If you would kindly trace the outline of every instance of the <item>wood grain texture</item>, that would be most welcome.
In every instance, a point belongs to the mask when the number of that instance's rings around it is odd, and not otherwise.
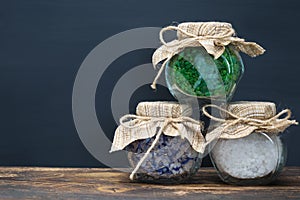
[[[270,199],[274,200],[279,199],[300,199],[300,167],[290,167],[285,169],[276,182],[268,186],[249,186],[245,187],[228,185],[221,182],[213,168],[205,168],[200,170],[199,173],[192,178],[189,183],[174,185],[167,185],[145,184],[130,182],[128,178],[129,174],[115,170],[110,169],[80,168],[42,168],[20,167],[0,167],[0,199],[175,199],[210,199],[215,200],[220,199],[225,200],[246,199]]]

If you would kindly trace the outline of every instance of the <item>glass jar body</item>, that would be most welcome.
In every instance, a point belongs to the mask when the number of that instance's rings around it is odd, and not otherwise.
[[[283,168],[285,164],[287,155],[287,149],[285,144],[280,136],[272,134],[260,133],[253,133],[245,137],[237,139],[219,139],[213,147],[210,153],[210,156],[213,163],[218,172],[218,174],[223,181],[230,184],[243,185],[262,185],[270,183],[276,178]]]
[[[140,167],[135,175],[134,179],[138,181],[145,182],[168,183],[184,182],[186,180],[192,175],[196,173],[199,168],[201,164],[201,158],[199,157],[199,153],[195,151],[187,140],[180,137],[173,137],[162,134],[159,139],[157,143]],[[128,157],[130,165],[135,168],[137,164],[142,158],[147,150],[151,145],[155,137],[142,140],[138,140],[134,142],[127,146],[126,150],[128,151]]]
[[[244,72],[244,68],[242,60],[238,52],[234,48],[233,46],[227,46],[223,54],[218,59],[214,59],[212,55],[208,54],[206,50],[202,47],[188,47],[178,54],[172,57],[170,61],[166,64],[166,68],[165,72],[167,85],[171,93],[175,98],[179,99],[182,95],[196,97],[202,99],[209,99],[207,98],[230,100],[235,90],[236,86]]]

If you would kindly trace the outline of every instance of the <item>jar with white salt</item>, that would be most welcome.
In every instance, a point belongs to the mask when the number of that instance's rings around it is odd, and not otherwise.
[[[208,133],[208,138],[216,138],[220,138],[211,142],[209,146],[211,159],[221,179],[226,183],[240,185],[257,185],[268,184],[276,178],[285,164],[287,155],[286,146],[279,134],[292,124],[297,124],[296,120],[289,120],[291,113],[288,109],[284,110],[277,114],[275,104],[270,102],[238,102],[227,105],[227,109],[212,105],[203,107],[204,114],[214,120],[219,122],[217,127]],[[224,119],[211,116],[205,109],[210,106],[220,110],[221,115]]]
[[[192,110],[190,106],[185,104],[180,104],[176,102],[160,102],[143,102],[139,103],[136,109],[136,115],[131,114],[123,116],[120,120],[120,126],[116,129],[111,151],[112,152],[124,149],[128,152],[128,159],[132,169],[130,176],[130,180],[145,182],[167,183],[182,182],[198,171],[202,160],[201,156],[205,148],[205,140],[201,133],[202,129],[202,123],[191,118]]]

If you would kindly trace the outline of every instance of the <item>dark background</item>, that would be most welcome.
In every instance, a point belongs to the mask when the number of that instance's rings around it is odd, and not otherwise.
[[[0,165],[74,166],[103,166],[90,155],[80,141],[73,122],[72,113],[72,88],[77,71],[85,57],[94,47],[107,38],[122,31],[139,27],[164,27],[175,21],[227,21],[233,24],[234,28],[238,31],[238,35],[251,41],[258,41],[267,51],[264,55],[254,59],[242,54],[245,66],[245,74],[239,85],[234,100],[267,100],[277,102],[279,110],[287,107],[292,109],[294,118],[300,120],[300,96],[299,89],[300,85],[299,76],[300,68],[299,61],[300,31],[299,24],[300,14],[299,1],[295,0],[278,1],[274,0],[183,0],[179,1],[171,0],[158,1],[122,0],[11,0],[5,1],[0,0],[0,107],[1,118]],[[152,50],[141,50],[124,55],[111,65],[112,69],[125,68],[129,69],[136,65],[150,62]],[[285,135],[289,150],[288,165],[300,165],[299,149],[300,139],[300,127],[292,126]],[[171,98],[166,89],[151,97],[152,91],[147,87],[141,87],[132,98],[132,102],[136,102],[141,98]],[[104,129],[111,138],[116,125],[112,120],[109,106],[102,108],[98,105],[96,110],[109,117],[99,120],[100,124],[105,124]],[[97,91],[97,102],[111,94],[109,86],[105,91]],[[107,76],[118,76],[118,70],[109,70]],[[131,109],[136,105],[131,102]]]

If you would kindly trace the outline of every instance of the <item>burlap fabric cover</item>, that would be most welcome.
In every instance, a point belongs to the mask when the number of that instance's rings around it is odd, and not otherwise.
[[[202,134],[202,125],[200,122],[190,118],[192,111],[191,107],[189,105],[181,104],[174,102],[142,102],[137,105],[136,111],[136,115],[127,115],[123,116],[120,120],[120,126],[116,129],[114,138],[110,153],[112,152],[124,149],[127,145],[137,140],[151,138],[157,134],[159,129],[161,129],[162,133],[168,136],[174,137],[179,136],[187,139],[193,148],[198,152],[204,152],[205,146],[205,140]]]
[[[218,121],[220,124],[214,129],[207,134],[206,139],[208,141],[219,138],[224,139],[233,139],[245,137],[254,132],[261,132],[273,134],[278,134],[284,131],[288,126],[299,123],[294,120],[288,120],[291,116],[291,112],[288,108],[276,114],[276,105],[271,102],[237,102],[235,103],[230,103],[224,108],[219,107],[215,105],[208,105],[203,107],[204,114],[213,120]],[[209,107],[220,109],[220,113],[223,118],[218,118],[210,115],[206,110]],[[285,117],[281,116],[285,115]]]

